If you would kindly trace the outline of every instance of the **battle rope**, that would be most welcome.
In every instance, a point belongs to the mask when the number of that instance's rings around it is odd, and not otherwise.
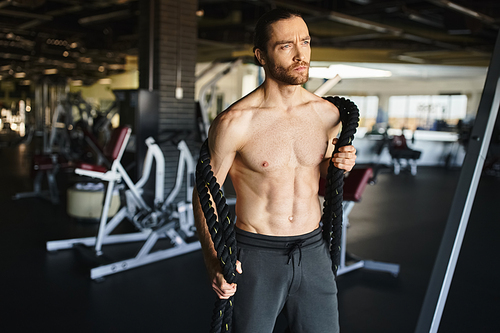
[[[336,277],[340,260],[341,244],[341,238],[343,218],[342,200],[343,196],[344,170],[336,168],[331,160],[330,161],[326,180],[325,197],[322,220],[323,238],[330,243],[330,252],[332,260],[332,269]],[[326,97],[325,99],[332,103],[339,109],[342,126],[342,130],[339,137],[332,156],[337,153],[339,148],[351,144],[359,122],[359,111],[356,105],[351,101],[347,99],[338,97]]]
[[[210,156],[207,139],[201,147],[199,159],[196,170],[196,184],[200,202],[215,249],[223,271],[223,275],[228,283],[236,283],[236,259],[237,248],[233,220],[223,194],[210,166]],[[322,220],[323,230],[323,236],[331,245],[330,250],[333,264],[332,268],[336,276],[340,254],[340,239],[342,227],[342,192],[344,171],[336,168],[330,160],[327,179],[324,208]],[[359,122],[359,112],[355,104],[349,100],[337,97],[327,97],[326,99],[335,105],[340,110],[340,119],[342,123],[342,131],[334,151],[336,154],[340,147],[351,144]],[[226,300],[217,299],[212,318],[211,333],[231,332],[233,307],[233,296]],[[217,216],[211,204],[210,195],[214,201],[217,211]]]
[[[226,281],[231,284],[236,282],[236,254],[237,250],[233,219],[230,215],[230,211],[216,178],[213,174],[210,164],[210,155],[208,147],[208,141],[207,139],[201,147],[200,156],[196,171],[196,184],[200,202],[215,249],[223,271],[223,275]],[[226,300],[222,299],[217,299],[212,318],[211,333],[231,332],[233,307],[233,296]],[[217,212],[216,216],[211,203],[210,196],[213,198]]]

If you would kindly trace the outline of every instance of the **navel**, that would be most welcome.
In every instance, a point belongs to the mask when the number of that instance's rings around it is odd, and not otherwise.
[[[270,164],[266,161],[265,160],[262,164],[263,167],[268,167],[269,165]]]

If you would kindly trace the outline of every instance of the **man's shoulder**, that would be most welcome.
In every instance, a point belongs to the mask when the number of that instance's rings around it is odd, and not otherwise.
[[[232,126],[247,122],[253,115],[258,108],[255,104],[255,99],[252,95],[247,95],[231,105],[225,110],[219,114],[215,120],[218,124],[227,126],[232,125]]]
[[[308,104],[314,108],[316,110],[322,112],[334,113],[338,113],[338,109],[335,105],[324,98],[316,95],[310,92],[309,91],[307,95]]]
[[[210,133],[216,136],[227,137],[231,137],[236,140],[238,138],[244,135],[253,116],[253,110],[240,100],[230,106],[216,117],[210,127]]]
[[[214,121],[215,124],[219,126],[235,126],[248,120],[249,117],[251,117],[252,109],[238,102],[236,102],[218,115]]]

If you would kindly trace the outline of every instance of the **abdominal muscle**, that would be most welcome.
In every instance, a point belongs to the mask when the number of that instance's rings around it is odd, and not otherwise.
[[[321,209],[318,198],[319,171],[311,167],[301,167],[299,168],[284,168],[278,172],[256,173],[249,170],[238,172],[233,169],[230,173],[237,197],[236,210],[237,219],[236,226],[243,230],[259,234],[275,236],[294,236],[308,233],[318,228],[321,215]]]

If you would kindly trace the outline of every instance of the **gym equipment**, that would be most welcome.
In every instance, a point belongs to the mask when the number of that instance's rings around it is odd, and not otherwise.
[[[196,179],[197,189],[201,205],[212,240],[220,262],[224,277],[228,283],[236,282],[236,260],[237,247],[233,223],[228,206],[218,183],[212,172],[210,164],[210,154],[207,139],[200,150],[200,157],[197,165]],[[323,215],[321,220],[323,231],[323,236],[330,245],[330,252],[332,259],[332,269],[336,277],[340,259],[342,223],[342,194],[344,171],[336,168],[330,159],[325,188],[325,198]],[[334,97],[326,97],[325,99],[332,103],[339,109],[342,126],[342,130],[333,154],[337,153],[339,148],[351,144],[359,121],[359,111],[354,103],[344,98]],[[233,297],[225,300],[217,298],[212,318],[211,332],[230,332],[232,327]],[[212,196],[217,212],[217,217],[211,203],[210,195]]]
[[[471,134],[466,156],[464,161],[445,229],[421,310],[415,331],[417,333],[436,333],[438,330],[459,255],[478,186],[481,172],[488,150],[492,134],[500,107],[500,34],[498,34],[475,121]]]
[[[364,260],[351,254],[346,251],[347,237],[347,229],[349,225],[349,220],[348,216],[352,210],[356,202],[360,202],[363,193],[366,187],[373,175],[373,170],[370,166],[366,168],[354,168],[344,180],[343,193],[343,219],[341,239],[340,260],[337,276],[362,268],[371,270],[389,272],[394,276],[398,276],[400,268],[399,264],[387,263],[368,260]],[[325,185],[326,179],[320,179],[319,196],[325,196]]]
[[[229,208],[219,184],[213,174],[210,164],[210,155],[207,138],[201,148],[199,160],[196,169],[196,184],[200,202],[213,243],[222,267],[224,277],[228,283],[236,283],[236,257],[237,251],[235,234],[234,229],[234,220],[230,214]],[[232,296],[228,299],[223,299],[217,298],[213,312],[211,328],[210,332],[231,332],[232,324],[232,316],[233,310],[232,305],[234,296]],[[216,215],[210,199],[211,195],[217,210],[217,215]]]
[[[32,162],[32,173],[34,173],[33,192],[24,192],[15,194],[12,198],[14,200],[25,198],[37,197],[49,200],[53,204],[59,204],[59,193],[56,180],[57,173],[62,169],[66,169],[71,168],[71,164],[61,155],[53,153],[53,154],[34,155]],[[47,178],[48,190],[42,190],[42,182],[45,174]]]
[[[90,183],[77,183],[67,189],[67,214],[74,218],[82,220],[94,220],[98,221],[100,220],[105,193],[105,187],[103,182],[95,183]],[[108,218],[113,217],[118,211],[120,207],[120,197],[118,188],[116,188],[111,199],[110,208],[108,212]]]
[[[94,137],[90,131],[93,120],[91,114],[92,106],[81,97],[80,93],[67,93],[64,98],[61,98],[54,110],[50,127],[44,127],[42,153],[34,155],[32,161],[33,187],[33,191],[20,193],[13,196],[14,201],[22,198],[37,197],[47,199],[53,204],[59,204],[59,193],[56,178],[58,172],[64,169],[70,170],[77,161],[85,159],[84,148],[85,143],[79,142],[82,137],[92,149],[98,160],[98,164],[107,163],[107,160],[103,157],[101,145]],[[80,120],[76,123],[74,122],[73,111],[73,106],[78,109]],[[48,190],[42,190],[42,183],[45,175],[47,179]],[[104,131],[108,122],[104,122],[99,126],[99,131]],[[111,113],[116,105],[114,104],[107,112]],[[77,127],[81,132],[76,131]]]
[[[104,149],[105,156],[112,162],[110,169],[102,166],[82,163],[75,171],[77,174],[99,179],[108,183],[97,236],[93,237],[53,241],[47,242],[47,251],[53,251],[70,248],[79,244],[94,248],[95,255],[102,256],[103,252],[102,246],[108,244],[125,243],[137,241],[145,241],[141,249],[134,258],[110,263],[91,269],[90,275],[93,280],[112,274],[200,249],[199,241],[188,243],[187,238],[194,236],[194,221],[192,210],[191,195],[193,187],[194,163],[193,158],[186,144],[183,140],[176,142],[180,155],[175,186],[164,201],[164,170],[165,166],[163,153],[152,137],[146,139],[147,150],[143,174],[135,185],[122,165],[121,160],[131,134],[131,129],[127,126],[122,126],[113,131],[109,142]],[[127,188],[124,192],[126,203],[111,220],[107,222],[114,186],[118,184]],[[156,166],[155,193],[153,208],[148,205],[142,195],[143,188],[149,178],[154,161]],[[110,233],[127,217],[140,232],[114,235]],[[187,192],[185,201],[173,203],[181,188],[185,170],[187,174]],[[173,247],[152,252],[153,247],[159,239],[169,237]]]
[[[393,161],[394,169],[394,174],[398,175],[400,172],[401,166],[409,165],[411,173],[414,177],[417,173],[417,166],[416,162],[420,157],[421,151],[414,150],[409,148],[406,141],[404,134],[400,135],[394,136],[391,143],[389,147],[389,151]]]
[[[336,277],[340,262],[342,231],[343,205],[342,207],[343,193],[344,170],[338,169],[330,159],[325,188],[325,200],[323,206],[323,215],[321,220],[323,231],[323,238],[330,244],[330,252],[332,259],[333,271]],[[343,127],[332,155],[333,156],[338,152],[339,148],[351,144],[354,138],[355,133],[359,123],[359,111],[356,105],[351,101],[347,99],[338,97],[323,97],[333,104],[339,109],[342,126]]]

